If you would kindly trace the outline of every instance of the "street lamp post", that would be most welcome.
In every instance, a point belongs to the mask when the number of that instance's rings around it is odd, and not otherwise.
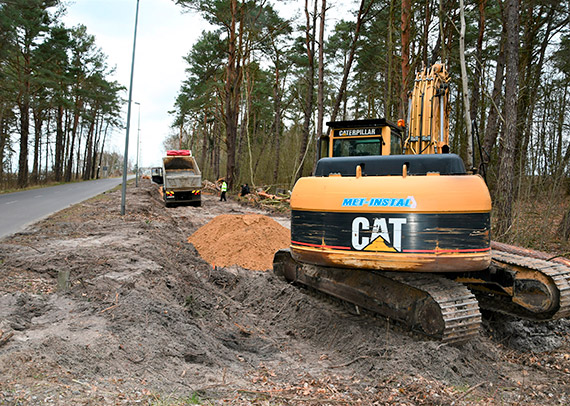
[[[140,118],[141,106],[139,102],[134,102],[134,104],[138,105],[138,120],[137,141],[137,146],[136,167],[136,187],[140,186],[139,185],[139,174],[140,170],[139,163],[140,140]]]
[[[128,158],[129,133],[130,127],[131,110],[132,92],[133,82],[134,68],[135,56],[136,42],[138,19],[139,4],[139,0],[137,0],[134,34],[133,47],[132,58],[129,93],[127,112],[126,134],[125,143],[123,170],[122,190],[121,209],[121,215],[125,214],[126,186],[127,180]]]

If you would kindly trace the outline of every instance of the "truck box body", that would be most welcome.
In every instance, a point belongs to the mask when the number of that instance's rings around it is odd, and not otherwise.
[[[199,206],[201,203],[201,194],[202,182],[201,173],[193,156],[182,154],[171,154],[163,158],[163,185],[164,199],[166,204],[175,203],[191,203]]]

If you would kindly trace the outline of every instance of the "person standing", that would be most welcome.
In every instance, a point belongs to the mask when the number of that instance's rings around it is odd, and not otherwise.
[[[221,188],[221,192],[220,201],[227,201],[226,198],[227,186],[227,184],[224,178],[222,181]]]

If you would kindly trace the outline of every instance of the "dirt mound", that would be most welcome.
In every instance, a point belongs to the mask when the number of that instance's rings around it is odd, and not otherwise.
[[[198,230],[188,238],[188,242],[193,244],[204,259],[212,265],[225,267],[235,265],[248,269],[261,271],[271,269],[274,252],[279,249],[288,247],[290,242],[290,234],[289,230],[267,216],[255,214],[238,215],[224,214],[216,217]]]

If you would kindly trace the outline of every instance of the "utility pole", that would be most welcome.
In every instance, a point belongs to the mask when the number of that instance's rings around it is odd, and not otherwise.
[[[122,191],[121,208],[121,215],[125,215],[125,208],[127,175],[128,163],[128,156],[129,134],[130,127],[131,109],[132,96],[133,78],[134,71],[135,53],[136,46],[137,26],[138,22],[139,0],[137,2],[135,20],[134,36],[133,45],[132,60],[130,80],[128,103],[127,112],[126,134],[125,143],[124,157],[123,170]]]

